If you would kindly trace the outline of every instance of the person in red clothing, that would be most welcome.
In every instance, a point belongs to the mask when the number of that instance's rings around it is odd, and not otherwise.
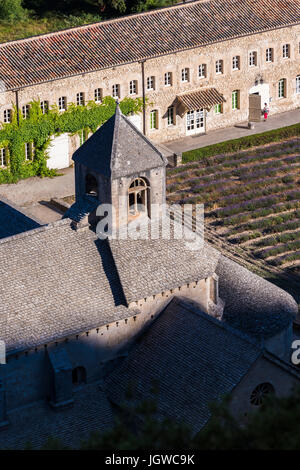
[[[263,112],[264,120],[265,121],[267,120],[269,112],[269,109],[266,102],[264,105],[263,111],[261,112]]]

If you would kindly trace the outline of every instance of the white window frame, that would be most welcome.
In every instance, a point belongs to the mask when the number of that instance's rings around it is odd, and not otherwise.
[[[102,99],[102,88],[96,88],[94,91],[94,99],[95,103],[101,103]]]
[[[132,95],[136,95],[137,93],[137,80],[131,80],[129,83],[129,94]]]
[[[153,76],[148,76],[147,79],[147,90],[150,91],[155,90],[155,77]]]
[[[215,64],[215,68],[216,74],[223,74],[223,61],[222,59],[218,59]]]
[[[286,79],[283,78],[278,81],[278,99],[282,99],[286,97]]]
[[[76,95],[76,100],[77,106],[84,106],[85,102],[84,92],[78,92]]]
[[[27,119],[29,116],[29,112],[30,108],[29,104],[25,104],[27,105],[23,105],[22,108],[22,113],[23,119]]]
[[[270,47],[266,49],[266,63],[270,63],[273,62],[274,58],[274,53],[273,48]]]
[[[189,68],[183,68],[181,71],[181,81],[182,83],[186,83],[189,82]]]
[[[120,84],[113,84],[112,87],[112,96],[115,100],[116,99],[120,98]]]
[[[4,111],[4,123],[11,123],[12,119],[12,111],[11,109],[7,109],[5,110]]]
[[[282,47],[282,55],[283,59],[287,59],[290,58],[290,44],[284,44]]]
[[[232,111],[235,111],[239,109],[239,90],[233,90],[232,93]]]
[[[300,75],[297,75],[296,78],[296,94],[300,94]]]
[[[150,130],[154,130],[158,129],[158,110],[151,110],[150,113]]]
[[[232,70],[235,71],[239,70],[240,68],[240,56],[237,55],[232,57]]]
[[[7,148],[4,147],[0,149],[0,166],[1,168],[5,168],[7,165],[7,155],[8,153]]]
[[[26,161],[30,161],[33,160],[34,153],[34,149],[33,144],[32,142],[29,142],[25,143],[25,159]]]
[[[58,103],[59,111],[61,111],[62,112],[67,110],[67,98],[64,96],[60,97],[59,96]]]
[[[222,114],[223,110],[222,107],[222,103],[219,103],[215,105],[214,108],[214,113],[217,115]]]
[[[207,67],[205,63],[198,65],[198,77],[201,79],[206,78],[207,74]]]
[[[167,123],[168,127],[176,125],[175,124],[175,110],[174,106],[169,106],[167,109]]]
[[[167,86],[172,86],[172,72],[165,72],[164,77],[164,85]]]
[[[42,113],[42,114],[46,114],[48,112],[49,108],[49,102],[45,100],[44,100],[40,102],[40,106]]]
[[[255,51],[250,51],[249,54],[249,67],[252,67],[257,66],[257,52]]]

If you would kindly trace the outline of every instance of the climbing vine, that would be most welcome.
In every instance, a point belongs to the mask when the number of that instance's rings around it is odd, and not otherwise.
[[[13,110],[12,123],[3,123],[0,132],[0,148],[7,148],[6,163],[6,167],[0,170],[0,183],[14,183],[21,179],[33,176],[55,176],[58,172],[47,168],[47,151],[52,137],[57,136],[63,133],[69,133],[70,135],[90,132],[94,133],[97,129],[114,114],[116,105],[115,101],[112,97],[106,96],[100,105],[90,100],[85,106],[77,106],[72,103],[68,105],[68,109],[62,113],[58,110],[57,105],[52,106],[44,115],[39,101],[31,101],[28,118],[24,119],[22,113],[14,108]],[[130,98],[124,98],[120,104],[121,111],[126,115],[142,111],[143,107],[143,103],[141,98],[132,99]],[[25,143],[33,145],[34,151],[30,159],[26,161],[25,150]]]

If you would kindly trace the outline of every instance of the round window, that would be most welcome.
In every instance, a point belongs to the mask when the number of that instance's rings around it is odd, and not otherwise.
[[[269,383],[262,383],[257,386],[252,392],[250,398],[250,403],[255,406],[260,406],[262,403],[265,397],[270,394],[275,392],[273,385]]]

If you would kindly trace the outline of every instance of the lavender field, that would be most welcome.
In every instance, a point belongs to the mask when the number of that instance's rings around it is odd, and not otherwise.
[[[167,171],[167,190],[169,203],[204,203],[206,225],[213,229],[217,235],[242,248],[252,256],[267,263],[299,274],[300,262],[300,152],[299,137],[275,144],[270,144],[234,154],[224,154],[206,158],[198,162],[189,163]]]

